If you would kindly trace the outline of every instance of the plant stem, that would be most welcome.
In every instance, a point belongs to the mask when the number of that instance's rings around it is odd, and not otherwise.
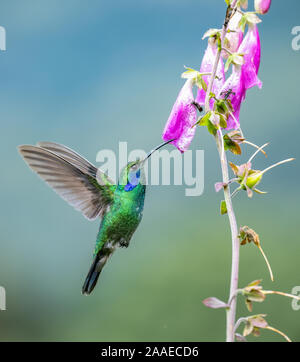
[[[215,139],[220,159],[222,172],[223,182],[226,186],[224,186],[224,194],[231,231],[232,241],[232,258],[231,279],[229,300],[231,301],[231,304],[227,311],[226,342],[234,342],[234,330],[236,315],[236,295],[238,287],[239,257],[239,244],[237,223],[232,203],[230,188],[228,184],[229,178],[227,158],[224,149],[222,132],[220,128],[215,136]],[[210,111],[210,95],[213,85],[221,55],[221,51],[223,47],[224,41],[227,31],[229,21],[235,8],[236,8],[237,0],[233,0],[230,7],[228,7],[225,20],[221,34],[221,43],[218,49],[212,72],[208,86],[208,89],[206,93],[205,106],[205,111],[206,113]]]
[[[224,194],[231,231],[232,241],[232,260],[231,279],[229,300],[231,300],[231,304],[229,309],[227,311],[227,317],[226,340],[228,342],[234,342],[234,329],[236,314],[236,292],[238,288],[239,259],[239,247],[240,247],[238,235],[238,231],[236,219],[232,203],[231,194],[229,185],[224,187]],[[226,157],[220,136],[221,132],[216,135],[216,141],[221,163],[222,174],[224,183],[227,184],[229,178],[228,173],[228,166]]]

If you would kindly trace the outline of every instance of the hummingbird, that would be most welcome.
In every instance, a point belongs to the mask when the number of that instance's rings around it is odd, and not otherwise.
[[[61,144],[50,142],[38,142],[36,146],[32,145],[22,145],[18,147],[20,153],[27,165],[34,171],[59,195],[89,220],[101,219],[100,226],[95,245],[92,263],[82,288],[82,294],[89,295],[95,287],[103,267],[118,247],[128,247],[131,239],[142,218],[146,190],[144,166],[146,162],[155,151],[173,141],[173,139],[161,144],[148,153],[144,159],[129,162],[121,171],[117,185],[103,172],[73,150]]]

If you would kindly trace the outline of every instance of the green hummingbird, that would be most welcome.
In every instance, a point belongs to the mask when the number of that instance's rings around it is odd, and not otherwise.
[[[173,139],[163,143],[148,153],[144,159],[130,162],[122,169],[117,185],[103,172],[73,150],[63,145],[50,142],[38,142],[36,146],[30,145],[19,145],[19,151],[29,167],[34,171],[67,202],[82,213],[87,219],[92,220],[101,217],[101,222],[96,241],[92,263],[82,288],[82,294],[90,294],[93,290],[104,266],[117,247],[128,247],[131,239],[142,218],[146,188],[145,181],[144,164],[153,152],[173,141]]]

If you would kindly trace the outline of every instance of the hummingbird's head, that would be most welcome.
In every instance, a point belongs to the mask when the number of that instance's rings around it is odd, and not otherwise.
[[[128,191],[127,192],[132,190],[141,183],[141,184],[145,184],[145,175],[142,162],[138,158],[138,160],[130,162],[124,167],[121,173],[119,181],[119,187],[122,187],[124,191]]]
[[[119,183],[119,188],[120,186],[124,187],[124,191],[130,191],[140,184],[145,185],[146,178],[145,177],[144,166],[145,162],[149,159],[154,152],[164,146],[175,140],[173,139],[168,141],[161,144],[148,153],[145,158],[141,160],[139,159],[135,161],[129,162],[123,169],[120,176]]]

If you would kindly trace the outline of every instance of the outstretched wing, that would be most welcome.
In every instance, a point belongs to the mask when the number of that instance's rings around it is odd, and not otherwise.
[[[113,200],[115,187],[110,179],[102,172],[74,151],[62,145],[48,142],[40,142],[37,146],[25,145],[19,146],[19,151],[30,168],[34,171],[66,201],[76,209],[82,212],[85,217],[91,220],[103,215]]]

